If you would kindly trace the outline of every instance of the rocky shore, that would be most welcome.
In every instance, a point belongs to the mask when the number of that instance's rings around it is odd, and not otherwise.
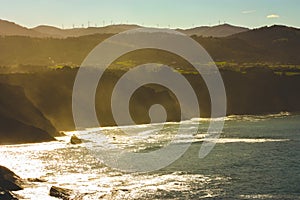
[[[9,169],[3,166],[0,166],[0,199],[3,200],[7,200],[18,199],[18,195],[17,197],[13,192],[14,191],[22,190],[23,189],[23,185],[25,185],[24,180],[23,180],[17,175]]]
[[[35,182],[45,182],[47,181],[36,178],[23,179],[19,176],[9,169],[5,167],[0,165],[0,200],[12,200],[25,199],[14,192],[17,191],[22,190],[27,187],[31,187],[34,183]],[[83,195],[75,193],[75,192],[69,189],[59,187],[55,186],[52,186],[49,191],[49,195],[57,198],[65,200],[68,200],[73,199],[71,200],[82,199]]]

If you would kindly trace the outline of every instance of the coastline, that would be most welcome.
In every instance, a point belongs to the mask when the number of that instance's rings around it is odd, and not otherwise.
[[[287,183],[298,183],[296,174],[299,169],[294,167],[296,161],[292,159],[297,151],[299,136],[294,132],[299,126],[299,115],[286,115],[287,113],[263,116],[229,116],[227,124],[215,148],[209,157],[200,160],[196,158],[201,143],[201,139],[204,135],[202,131],[197,134],[191,147],[182,158],[166,168],[158,171],[146,174],[140,173],[124,173],[110,168],[89,154],[83,144],[77,145],[71,145],[68,140],[73,133],[66,133],[66,137],[53,142],[17,145],[11,146],[0,146],[1,158],[6,160],[5,165],[24,179],[33,178],[38,178],[47,182],[33,182],[31,186],[17,192],[18,195],[30,198],[50,199],[49,192],[52,186],[70,189],[76,194],[86,195],[89,199],[95,199],[100,197],[105,199],[114,198],[124,199],[157,198],[162,195],[168,195],[173,198],[182,198],[186,195],[192,199],[198,197],[209,198],[219,198],[242,199],[246,196],[250,198],[260,194],[277,199],[292,199],[297,197],[296,187],[290,187]],[[130,145],[114,127],[102,128],[116,138],[116,142],[121,145],[125,143]],[[154,141],[146,149],[157,149]],[[176,131],[176,123],[167,123],[169,127],[173,126]],[[277,174],[284,169],[289,169],[281,176]],[[290,126],[280,126],[288,121]],[[152,130],[156,125],[147,125]],[[269,169],[270,163],[277,166]],[[145,126],[135,127],[142,130]],[[207,120],[202,123],[204,129]],[[190,120],[191,126],[196,123]],[[274,192],[273,188],[281,188]],[[143,147],[136,142],[137,147]],[[94,130],[90,129],[86,133]],[[247,184],[243,184],[246,180]]]

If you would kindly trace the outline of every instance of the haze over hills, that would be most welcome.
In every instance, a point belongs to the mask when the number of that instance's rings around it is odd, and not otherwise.
[[[53,26],[41,25],[31,29],[21,26],[12,22],[7,21],[3,20],[0,20],[0,35],[7,35],[22,36],[37,37],[41,38],[46,37],[58,38],[77,37],[88,35],[99,34],[116,34],[124,31],[141,27],[137,25],[131,24],[109,25],[110,26],[100,27],[77,28],[67,29],[61,29]],[[250,29],[242,27],[234,26],[227,24],[221,24],[223,25],[211,26],[205,26],[197,27],[189,29],[175,29],[188,35],[194,35],[206,37],[224,37],[232,35],[238,33],[247,31]]]

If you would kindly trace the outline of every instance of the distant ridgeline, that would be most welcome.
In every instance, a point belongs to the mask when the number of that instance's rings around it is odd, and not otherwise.
[[[98,28],[74,29],[68,29],[64,30],[51,27],[47,27],[43,26],[32,29],[25,29],[21,27],[17,30],[7,31],[0,29],[0,60],[0,67],[41,66],[79,66],[90,51],[103,40],[121,31],[137,28],[139,26],[131,25],[117,25]],[[300,29],[289,27],[275,25],[270,27],[263,27],[258,29],[250,30],[244,28],[232,26],[225,24],[214,27],[201,27],[185,30],[177,29],[188,34],[205,48],[216,62],[221,62],[232,63],[240,65],[247,63],[266,64],[291,64],[296,65],[300,64],[300,56],[297,55],[300,50]],[[127,62],[140,55],[133,55],[125,58],[124,62]],[[39,37],[37,33],[45,34],[47,30],[51,35]],[[157,60],[156,54],[151,54],[152,57]],[[171,57],[168,62],[171,63],[175,60]],[[35,34],[29,34],[28,31],[34,31]]]

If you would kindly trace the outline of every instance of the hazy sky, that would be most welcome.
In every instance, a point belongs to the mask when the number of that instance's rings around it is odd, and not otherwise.
[[[84,24],[85,28],[90,20],[90,26],[102,26],[104,20],[106,25],[113,23],[115,24],[124,23],[133,23],[147,26],[172,27],[179,27],[184,28],[203,25],[215,25],[222,22],[249,27],[257,27],[274,24],[284,24],[286,25],[300,27],[300,0],[0,0],[0,19],[10,20],[27,27],[33,27],[42,24],[52,25],[60,27],[71,28],[73,24],[77,27]]]

